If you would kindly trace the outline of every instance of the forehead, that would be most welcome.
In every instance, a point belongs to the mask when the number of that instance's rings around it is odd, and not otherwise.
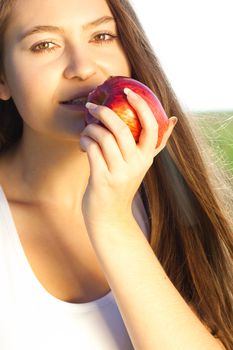
[[[68,21],[69,23],[78,26],[83,26],[88,20],[91,21],[104,15],[112,15],[112,14],[107,4],[106,0],[16,0],[13,8],[11,12],[11,16],[8,27],[12,27],[20,29],[24,29],[33,25],[61,25],[59,26],[66,25]]]

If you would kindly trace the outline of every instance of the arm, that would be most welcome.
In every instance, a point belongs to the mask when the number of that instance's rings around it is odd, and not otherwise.
[[[154,117],[145,101],[138,96],[135,100],[128,95],[129,101],[136,110],[140,120],[143,130],[137,146],[128,128],[111,109],[100,106],[90,112],[107,127],[103,128],[99,125],[89,125],[84,129],[80,142],[82,148],[87,154],[90,166],[90,178],[82,202],[82,211],[89,236],[91,241],[116,300],[132,341],[136,350],[179,350],[183,349],[196,350],[218,350],[222,349],[218,342],[209,332],[186,303],[168,278],[132,214],[132,205],[133,199],[147,171],[151,165],[155,156],[164,148],[174,126],[174,118],[169,118],[169,126],[164,136],[160,146],[156,149],[158,127]]]
[[[121,225],[111,222],[108,228],[105,224],[105,236],[102,229],[96,233],[103,236],[101,240],[92,240],[93,245],[107,279],[114,295],[135,349],[140,350],[176,350],[180,349],[199,350],[217,350],[224,349],[218,341],[212,336],[204,325],[200,321],[183,299],[165,273],[147,241],[133,218]]]

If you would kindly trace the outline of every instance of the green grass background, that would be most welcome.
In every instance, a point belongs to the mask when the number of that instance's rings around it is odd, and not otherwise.
[[[192,113],[193,118],[195,118],[195,122],[197,122],[201,133],[204,137],[207,142],[218,156],[220,157],[226,170],[233,174],[233,111],[216,111],[212,112],[210,111],[208,112],[196,112]]]

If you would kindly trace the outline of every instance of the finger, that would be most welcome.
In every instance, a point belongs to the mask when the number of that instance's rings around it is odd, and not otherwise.
[[[163,136],[161,143],[158,148],[157,147],[154,154],[154,158],[162,149],[164,149],[171,135],[178,120],[176,117],[171,117],[170,119],[169,117],[169,122],[168,127]]]
[[[105,160],[104,160],[102,152],[99,146],[95,141],[90,138],[86,136],[81,136],[80,139],[80,145],[82,150],[87,153],[88,158],[90,166],[90,170],[91,174],[100,175],[108,170]]]
[[[127,88],[124,91],[130,104],[135,110],[137,114],[142,128],[141,133],[138,144],[138,148],[145,153],[149,152],[153,152],[156,147],[158,138],[158,124],[154,115],[148,104],[141,96],[137,94],[133,91]]]
[[[97,124],[89,124],[83,131],[80,136],[87,136],[95,141],[99,146],[101,150],[104,159],[110,172],[113,172],[124,160],[121,153],[113,134],[107,129]]]
[[[115,138],[123,158],[126,161],[128,161],[136,151],[136,143],[130,130],[126,123],[120,119],[120,118],[114,111],[109,108],[105,106],[93,105],[97,107],[93,108],[88,108],[90,113],[104,125],[107,129],[111,131]]]

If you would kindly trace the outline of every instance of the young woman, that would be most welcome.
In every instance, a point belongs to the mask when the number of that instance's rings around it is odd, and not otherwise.
[[[203,160],[193,129],[181,108],[156,58],[130,3],[126,0],[48,0],[0,0],[0,185],[0,346],[1,350],[30,349],[93,349],[97,350],[132,349],[148,350],[163,349],[216,350],[232,348],[232,295],[231,276],[232,240],[230,226],[230,199],[225,207]],[[140,96],[129,93],[127,99],[138,113],[143,129],[139,143],[135,143],[130,131],[114,112],[106,107],[96,106],[89,111],[106,126],[92,125],[85,127],[84,119],[85,107],[77,107],[73,101],[81,96],[85,96],[109,77],[118,75],[127,76],[143,82],[157,94],[169,118],[169,126],[160,147],[155,149],[157,138],[157,124],[147,104]]]

